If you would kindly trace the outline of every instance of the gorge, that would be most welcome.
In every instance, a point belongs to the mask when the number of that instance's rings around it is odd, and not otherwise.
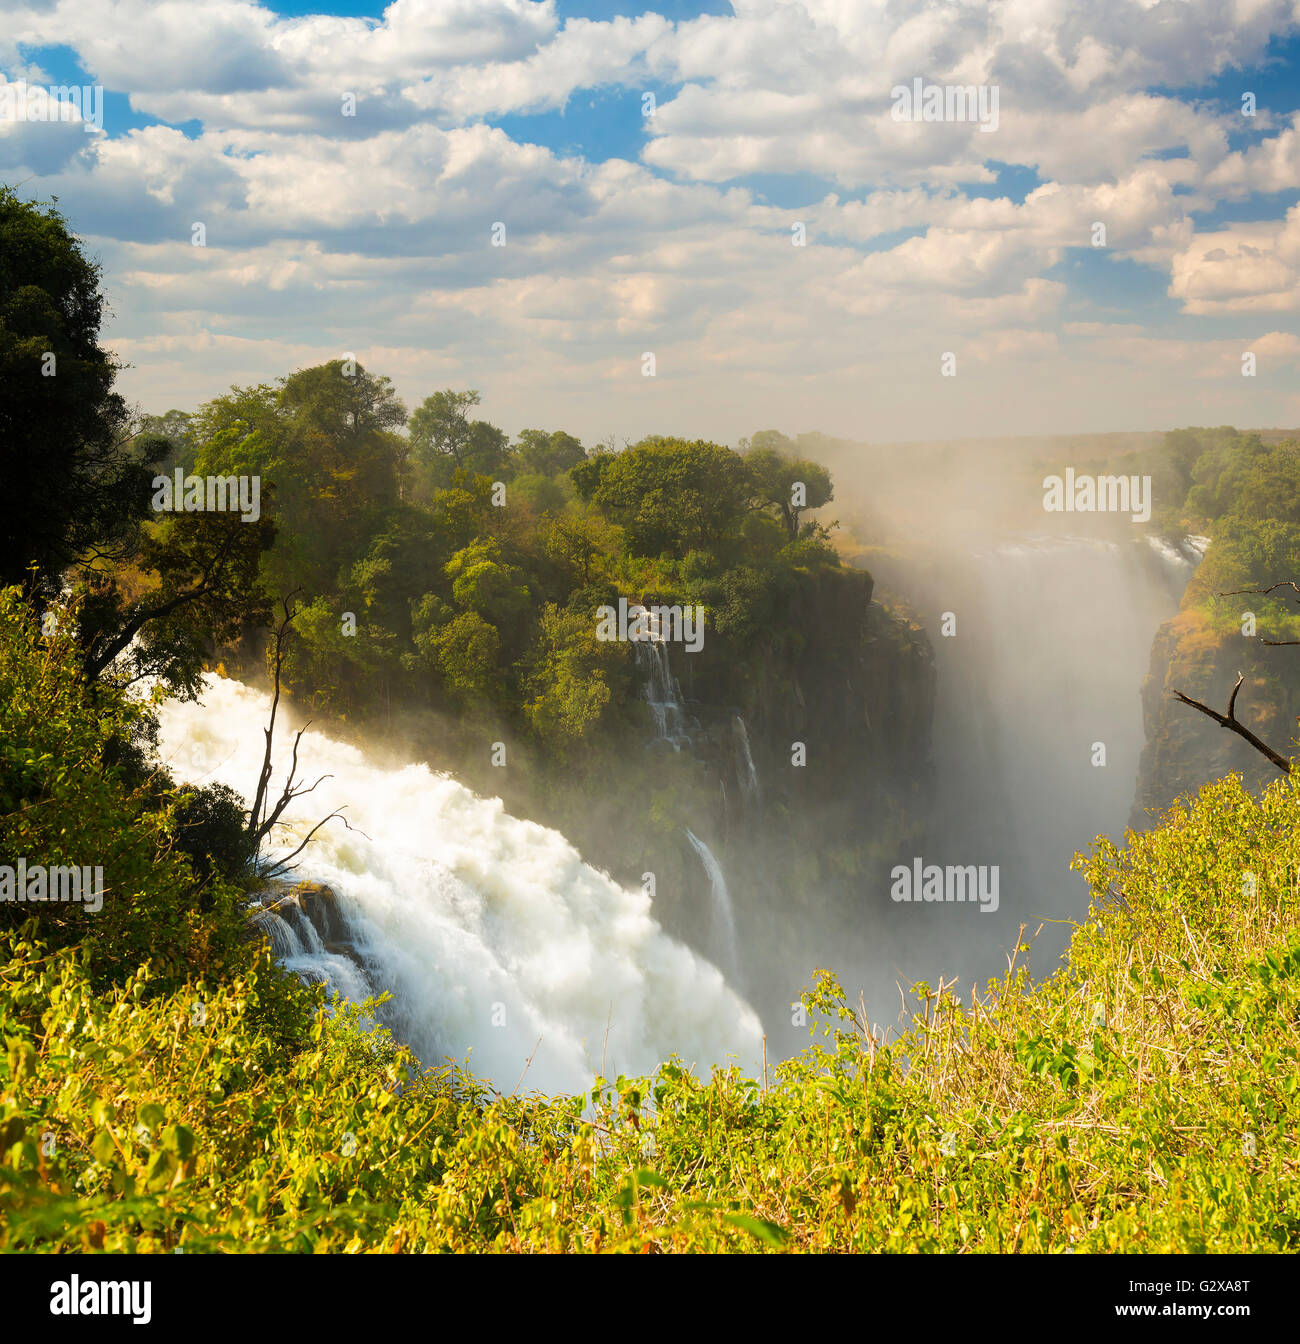
[[[292,850],[319,815],[341,807],[349,825],[328,825],[301,857],[295,879],[264,891],[254,916],[286,966],[354,1001],[388,991],[380,1017],[427,1062],[462,1058],[495,1085],[581,1091],[594,1075],[646,1070],[672,1052],[701,1069],[732,1059],[752,1067],[766,1035],[776,1057],[801,1049],[805,1032],[790,1008],[819,965],[832,968],[877,1023],[897,1017],[900,985],[996,975],[1021,926],[1043,927],[1032,949],[1035,972],[1048,972],[1087,900],[1069,859],[1100,833],[1118,839],[1134,802],[1144,732],[1140,692],[1155,633],[1173,615],[1198,553],[1194,546],[1010,534],[953,547],[940,564],[910,573],[919,623],[880,605],[865,574],[829,577],[804,617],[808,637],[796,667],[772,649],[747,686],[727,685],[724,670],[657,640],[634,646],[653,747],[715,779],[714,803],[679,834],[696,863],[674,874],[625,830],[609,850],[570,841],[422,764],[380,767],[357,748],[309,730],[300,749],[302,773],[330,775],[269,857]],[[170,701],[162,711],[162,750],[178,780],[246,788],[258,771],[267,695],[231,680],[209,675],[199,704]],[[969,906],[891,901],[891,873],[919,852],[935,863],[994,871],[1000,899]],[[956,614],[954,635],[926,638],[945,612]],[[808,765],[791,764],[795,743],[806,746]]]

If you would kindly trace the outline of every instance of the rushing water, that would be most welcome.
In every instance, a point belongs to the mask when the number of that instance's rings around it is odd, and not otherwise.
[[[635,642],[635,656],[644,678],[644,697],[651,711],[657,739],[667,743],[676,753],[692,747],[691,722],[682,704],[680,686],[672,671],[665,640],[655,638]]]
[[[470,1055],[470,1068],[507,1092],[516,1085],[531,1055],[523,1089],[582,1091],[596,1074],[648,1072],[673,1052],[704,1070],[734,1055],[747,1066],[760,1056],[762,1031],[756,1015],[727,984],[720,970],[665,933],[653,917],[649,897],[588,866],[559,832],[507,815],[500,801],[480,798],[454,780],[418,764],[388,770],[373,764],[357,749],[310,730],[299,748],[301,778],[330,774],[320,787],[294,805],[278,853],[291,851],[319,818],[342,806],[352,829],[331,821],[300,857],[296,877],[325,884],[338,895],[334,938],[290,908],[259,915],[287,965],[354,998],[385,989],[394,995],[379,1017],[426,1062]],[[161,746],[177,777],[188,783],[223,782],[248,795],[259,775],[269,697],[235,682],[209,676],[200,703],[167,702],[161,713]],[[283,779],[293,735],[283,727],[277,735],[276,790]]]
[[[655,617],[649,619],[649,636],[635,642],[635,653],[644,678],[643,696],[652,711],[656,742],[666,743],[674,752],[691,751],[694,745],[691,728],[696,727],[683,702],[679,681],[673,674],[666,641]],[[740,946],[733,903],[721,863],[706,842],[687,827],[685,835],[702,862],[709,883],[709,953],[736,986],[743,984]],[[743,721],[738,716],[735,720],[743,747],[741,779],[742,794],[748,799],[757,792],[757,780]],[[647,610],[637,605],[628,611],[633,619]]]

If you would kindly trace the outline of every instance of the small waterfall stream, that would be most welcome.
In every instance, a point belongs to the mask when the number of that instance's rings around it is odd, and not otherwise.
[[[633,641],[636,660],[644,678],[644,696],[653,717],[657,739],[666,743],[676,752],[691,748],[693,724],[683,707],[680,686],[672,670],[665,640],[652,623],[650,636]],[[637,607],[629,608],[629,617],[635,619],[644,609]]]
[[[656,740],[667,743],[676,753],[693,748],[693,731],[698,727],[688,714],[682,702],[680,684],[672,671],[666,641],[654,615],[641,606],[632,606],[627,613],[633,621],[644,613],[648,615],[649,635],[634,641],[637,660],[645,676],[645,698],[651,709],[656,729]],[[742,984],[739,943],[733,903],[721,864],[709,846],[687,827],[686,837],[703,864],[709,883],[709,931],[707,951],[735,986]],[[746,797],[751,786],[756,793],[757,779],[742,719],[735,720],[743,747],[743,759],[749,768],[741,773],[741,788]]]
[[[710,885],[710,954],[726,973],[733,983],[739,983],[741,975],[738,941],[734,910],[726,880],[720,864],[708,846],[688,828],[685,835],[699,856],[708,876]]]
[[[1187,535],[1174,542],[1152,534],[1146,537],[1147,544],[1159,559],[1174,596],[1180,600],[1188,581],[1203,558],[1210,543],[1210,537]]]
[[[742,796],[746,802],[758,806],[761,802],[761,791],[757,773],[753,759],[747,730],[743,717],[735,715],[733,721],[738,744],[738,774]]]

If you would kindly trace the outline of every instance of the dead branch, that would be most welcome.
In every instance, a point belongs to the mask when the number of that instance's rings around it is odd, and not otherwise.
[[[273,664],[273,690],[269,722],[264,731],[266,742],[258,783],[250,811],[246,833],[254,854],[266,832],[261,827],[262,814],[272,770],[272,743],[281,690],[281,675],[287,637],[297,613],[290,603],[300,590],[295,590],[282,599],[283,618],[276,628]],[[290,772],[290,783],[296,766],[297,745],[302,735],[301,730],[294,745],[293,767]]]
[[[1223,597],[1234,595],[1265,595],[1270,594],[1278,588],[1289,587],[1300,596],[1300,584],[1296,581],[1279,581],[1265,588],[1234,590],[1219,593],[1218,596]],[[1300,640],[1270,640],[1260,636],[1260,642],[1267,646],[1275,647],[1300,646]]]
[[[1244,673],[1239,672],[1237,680],[1231,692],[1226,715],[1221,714],[1207,705],[1190,697],[1179,691],[1172,692],[1177,699],[1211,718],[1225,728],[1239,735],[1273,763],[1283,773],[1289,775],[1292,767],[1290,762],[1266,744],[1240,722],[1235,716],[1235,706],[1238,694],[1244,681]]]
[[[279,797],[268,809],[268,792],[272,771],[272,756],[274,733],[281,693],[282,670],[288,638],[299,609],[293,605],[293,598],[302,590],[296,589],[282,600],[283,617],[276,628],[272,669],[273,686],[269,721],[264,730],[265,748],[257,786],[245,831],[248,851],[254,858],[292,802],[311,793],[332,775],[324,774],[308,787],[296,784],[299,747],[310,721],[296,732],[292,748],[290,767]],[[334,819],[342,819],[346,828],[353,829],[337,809],[315,825],[296,849],[271,866],[272,873],[285,871],[325,824]]]
[[[342,821],[346,829],[362,835],[367,839],[371,838],[365,832],[351,826],[341,810],[336,810],[317,823],[307,835],[296,849],[273,864],[269,871],[272,875],[287,871],[294,866],[291,861],[298,856],[321,828],[331,820],[337,819]]]
[[[1279,581],[1265,588],[1235,590],[1219,593],[1218,596],[1241,595],[1267,595],[1281,587],[1290,587],[1300,596],[1300,584],[1295,581]]]

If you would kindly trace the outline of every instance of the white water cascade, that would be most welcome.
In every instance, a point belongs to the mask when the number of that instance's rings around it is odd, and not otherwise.
[[[737,931],[733,906],[724,873],[719,862],[707,845],[688,828],[685,835],[699,856],[708,876],[710,885],[710,953],[719,962],[735,982],[739,981],[741,972]]]
[[[504,1090],[513,1089],[527,1068],[522,1090],[581,1092],[595,1075],[646,1073],[674,1052],[703,1071],[734,1056],[747,1067],[760,1056],[762,1028],[755,1014],[728,985],[719,969],[667,935],[653,918],[649,897],[588,866],[559,832],[507,815],[499,799],[487,800],[422,764],[381,769],[356,749],[309,730],[299,746],[300,778],[332,775],[292,807],[277,855],[291,852],[319,818],[340,807],[353,829],[329,822],[300,856],[295,877],[327,885],[337,896],[335,933],[322,938],[306,917],[263,915],[285,964],[356,999],[386,989],[394,996],[378,1015],[427,1064],[470,1054],[469,1069]],[[179,780],[199,784],[220,781],[246,794],[259,776],[269,697],[233,681],[208,676],[200,703],[166,702],[161,711],[161,750]],[[284,781],[293,736],[281,717],[273,789]]]
[[[757,805],[761,802],[761,792],[757,773],[752,754],[746,726],[743,717],[736,715],[733,720],[738,743],[739,766],[738,771],[741,790],[745,801]]]
[[[667,743],[676,752],[692,747],[691,725],[681,699],[680,685],[671,670],[666,644],[662,638],[653,637],[635,642],[635,657],[645,679],[644,694],[654,720],[657,739]]]
[[[1175,543],[1150,533],[1146,538],[1147,543],[1160,560],[1175,595],[1180,598],[1188,580],[1203,558],[1210,543],[1210,537],[1191,535],[1183,536]]]
[[[646,616],[649,634],[635,641],[636,659],[645,676],[645,697],[654,718],[657,740],[668,743],[676,753],[693,747],[690,728],[697,727],[689,717],[682,702],[680,684],[672,672],[665,639],[655,612],[640,606],[634,606],[628,609],[630,619]],[[704,866],[709,882],[709,954],[720,964],[734,985],[741,983],[739,943],[732,900],[721,864],[707,844],[687,828],[685,834]],[[737,718],[750,777],[756,789],[757,782],[743,721]],[[742,790],[748,791],[742,774]]]

